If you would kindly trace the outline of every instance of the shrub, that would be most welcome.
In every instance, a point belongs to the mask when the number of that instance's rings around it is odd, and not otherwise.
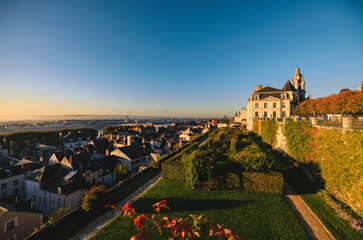
[[[128,177],[132,175],[131,171],[128,171],[126,166],[125,164],[121,164],[115,168],[114,171],[116,176],[119,182],[120,181],[121,181],[127,178]]]
[[[273,158],[269,156],[266,155],[256,144],[253,144],[247,147],[246,147],[241,151],[231,156],[231,160],[235,163],[239,164],[245,171],[268,171],[276,169],[276,164]]]
[[[270,194],[283,194],[283,187],[284,181],[283,177],[281,173],[274,173],[254,172],[245,172],[241,175],[243,175],[243,179],[242,181],[244,190],[259,192]]]
[[[96,209],[99,209],[100,207],[105,205],[106,201],[106,197],[107,195],[105,186],[101,185],[99,186],[95,186],[90,189],[91,190],[86,190],[82,202],[82,209],[87,212],[92,211]]]
[[[186,179],[186,172],[184,164],[180,163],[172,162],[164,162],[162,165],[162,177],[166,179],[176,180],[185,181]]]

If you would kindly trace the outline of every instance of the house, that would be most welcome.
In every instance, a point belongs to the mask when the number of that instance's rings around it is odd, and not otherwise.
[[[95,160],[90,162],[89,165],[84,168],[84,172],[83,175],[85,180],[90,183],[96,185],[100,184],[112,186],[116,183],[116,177],[114,171],[114,170],[118,165],[122,163],[120,159],[116,156],[112,155],[113,156],[107,156],[103,158]]]
[[[34,201],[33,202],[35,209],[40,211],[46,215],[50,215],[53,211],[58,211],[60,207],[65,208],[69,207],[74,208],[80,206],[84,195],[82,189],[82,175],[76,170],[67,168],[60,164],[55,164],[42,167],[43,168],[33,171],[35,172],[25,179],[26,193],[26,199]]]
[[[11,240],[24,239],[28,236],[33,233],[36,228],[40,230],[41,224],[42,226],[43,217],[42,213],[33,210],[23,209],[19,206],[6,203],[0,201],[0,240]]]
[[[300,69],[296,68],[295,74],[292,78],[291,83],[289,79],[285,84],[282,89],[280,89],[269,87],[263,87],[263,85],[257,85],[257,87],[250,97],[247,102],[247,129],[252,131],[253,125],[253,118],[284,118],[292,116],[292,114],[297,104],[305,99],[305,83],[304,79],[300,73]]]
[[[181,131],[181,134],[179,135],[179,139],[184,139],[186,141],[190,141],[194,139],[197,135],[201,133],[201,131],[199,129],[195,128],[188,127],[185,131]]]
[[[129,146],[118,148],[117,148],[111,152],[111,154],[120,158],[122,163],[125,164],[128,170],[134,172],[138,172],[140,166],[141,166],[150,162],[151,158],[150,153],[150,149],[145,145],[147,144],[134,144]]]
[[[84,134],[79,131],[80,132],[74,133],[70,132],[66,135],[63,138],[63,144],[64,148],[69,149],[81,147],[84,145],[88,144],[91,140],[91,138],[85,134]]]
[[[33,171],[42,167],[42,165],[38,163],[29,160],[23,159],[12,165],[5,168],[0,168],[0,197],[1,199],[5,198],[9,196],[17,196],[20,201],[25,200],[25,184],[24,180],[27,175],[33,172]]]
[[[88,144],[84,147],[89,154],[90,154],[90,158],[93,160],[102,158],[106,156],[110,150],[111,149],[111,145],[107,138],[98,138],[94,140],[91,140],[89,144]]]

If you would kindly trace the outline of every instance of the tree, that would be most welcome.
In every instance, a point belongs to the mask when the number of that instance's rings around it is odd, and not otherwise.
[[[126,164],[121,164],[117,166],[114,170],[116,176],[119,182],[120,181],[121,181],[125,179],[131,175],[131,172],[127,170]]]
[[[85,194],[82,201],[82,209],[87,212],[92,211],[98,208],[99,208],[105,204],[107,194],[105,186],[101,185],[99,186],[95,186],[90,189],[91,190],[86,190],[84,194]]]

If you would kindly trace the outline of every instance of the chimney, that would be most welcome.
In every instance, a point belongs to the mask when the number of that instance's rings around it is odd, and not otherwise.
[[[182,139],[180,139],[180,147],[184,146],[183,145]]]
[[[44,157],[42,153],[40,156],[40,162],[43,163],[44,163]]]
[[[171,141],[168,141],[167,143],[169,147],[170,149],[171,147]]]
[[[62,142],[62,132],[59,132],[59,142]]]
[[[71,166],[73,166],[72,161],[74,160],[72,159],[73,157],[74,156],[70,155],[70,160],[69,161]]]
[[[363,81],[361,81],[361,87],[363,90]]]
[[[263,87],[263,85],[257,85],[256,91],[258,91],[262,89]]]
[[[142,144],[146,143],[145,142],[145,138],[142,138]]]
[[[154,139],[151,139],[151,144],[154,145]]]
[[[131,136],[129,136],[131,135],[127,136],[127,146],[130,146],[131,144]]]
[[[106,156],[109,156],[110,155],[109,150],[110,149],[106,148]]]

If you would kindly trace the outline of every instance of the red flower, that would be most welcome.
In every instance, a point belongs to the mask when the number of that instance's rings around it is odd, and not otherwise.
[[[167,204],[167,201],[165,200],[161,200],[163,201],[158,202],[153,205],[154,211],[158,213],[159,215],[160,211],[160,208],[163,208],[167,210],[170,210],[169,206],[165,205]]]

